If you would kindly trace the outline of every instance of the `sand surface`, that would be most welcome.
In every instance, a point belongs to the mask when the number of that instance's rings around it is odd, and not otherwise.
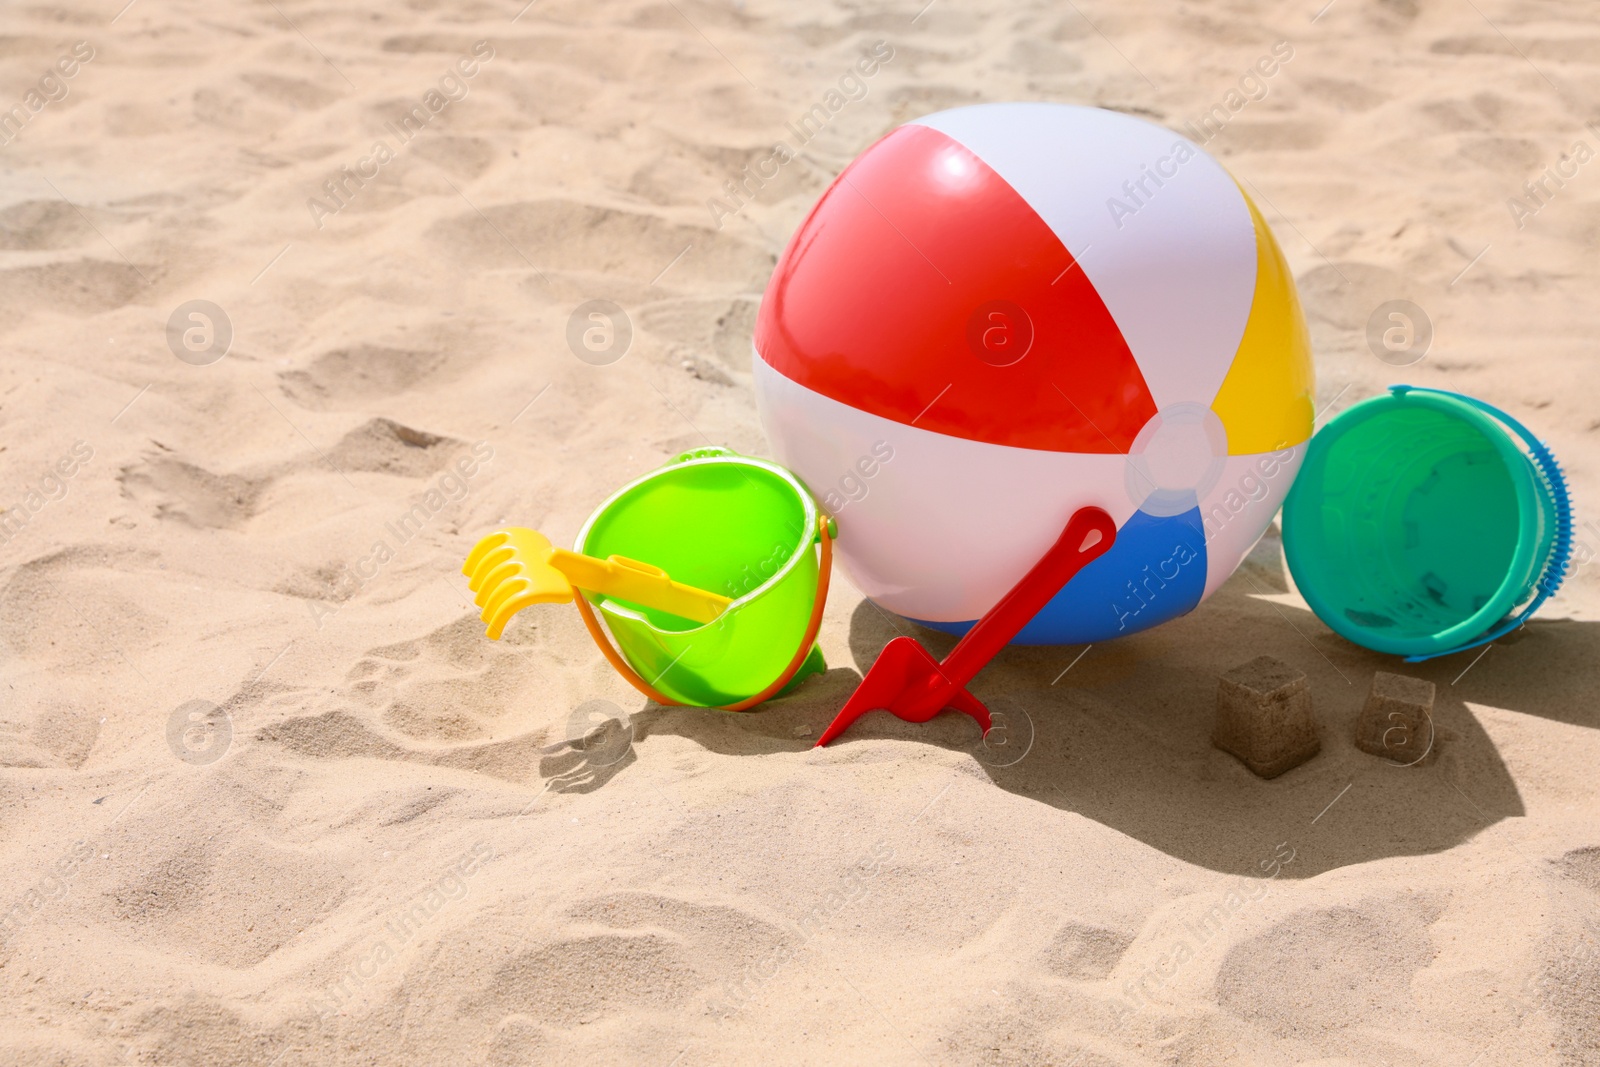
[[[1597,490],[1600,161],[1573,162],[1538,204],[1523,189],[1564,156],[1600,150],[1600,26],[1583,0],[1344,0],[1277,3],[768,3],[338,3],[75,2],[7,8],[0,43],[0,108],[22,107],[0,146],[0,505],[17,506],[0,552],[0,1061],[27,1064],[867,1064],[1600,1064],[1599,571],[1588,565],[1515,641],[1407,670],[1438,684],[1436,759],[1404,770],[1355,749],[1352,725],[1374,671],[1398,666],[1328,632],[1291,590],[1273,534],[1220,592],[1189,617],[1113,645],[1009,650],[981,679],[980,693],[1012,716],[1014,745],[1000,760],[957,715],[917,728],[875,714],[829,751],[808,746],[896,627],[840,578],[821,633],[830,673],[748,717],[650,707],[604,665],[569,608],[527,612],[494,644],[470,611],[458,565],[477,536],[509,520],[566,541],[614,486],[705,442],[764,452],[749,382],[752,318],[775,257],[811,203],[848,159],[900,121],[968,101],[1036,99],[1107,105],[1180,128],[1222,100],[1278,41],[1294,54],[1208,145],[1258,197],[1299,279],[1317,351],[1319,404],[1334,412],[1400,378],[1481,394],[1538,428],[1568,465],[1583,518]],[[1209,745],[1217,674],[1263,652],[1307,673],[1324,734],[1318,758],[1270,782]],[[893,55],[744,209],[720,219],[706,205],[882,40]],[[1436,334],[1426,359],[1397,371],[1368,350],[1367,317],[1391,298],[1425,307]],[[564,338],[574,308],[597,298],[625,308],[633,335],[624,359],[601,367],[575,359]],[[221,307],[232,339],[220,362],[174,358],[167,320],[191,299]],[[589,701],[615,704],[629,725],[568,744]],[[394,124],[433,93],[439,108],[404,142]]]

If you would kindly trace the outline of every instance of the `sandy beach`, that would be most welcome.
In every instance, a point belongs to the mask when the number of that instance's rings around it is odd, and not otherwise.
[[[1600,291],[1600,24],[1578,0],[933,4],[487,0],[452,4],[73,0],[7,11],[0,57],[0,1021],[0,1061],[27,1065],[623,1064],[1426,1065],[1600,1065],[1600,545],[1595,292]],[[712,444],[768,456],[751,388],[751,329],[769,274],[795,228],[845,164],[895,125],[950,106],[1011,99],[1117,108],[1200,141],[1254,196],[1294,271],[1312,335],[1321,420],[1401,380],[1480,395],[1538,430],[1567,468],[1580,524],[1567,585],[1530,626],[1488,648],[1409,667],[1332,634],[1294,589],[1274,526],[1225,585],[1189,616],[1108,644],[1006,649],[975,686],[1011,731],[1002,757],[958,714],[918,727],[875,713],[826,750],[811,745],[889,639],[910,632],[939,654],[954,641],[884,614],[839,573],[820,633],[828,673],[749,715],[653,706],[610,671],[570,607],[529,610],[488,642],[459,568],[477,538],[506,523],[536,527],[565,545],[610,492],[686,449]],[[1265,653],[1309,677],[1323,748],[1305,765],[1265,781],[1210,743],[1220,673]],[[1432,680],[1438,751],[1406,768],[1357,749],[1354,722],[1377,670]],[[1389,300],[1413,301],[1432,331],[1425,357],[1392,367],[1368,343],[1369,316]],[[616,358],[578,359],[571,324],[591,300],[623,310]]]

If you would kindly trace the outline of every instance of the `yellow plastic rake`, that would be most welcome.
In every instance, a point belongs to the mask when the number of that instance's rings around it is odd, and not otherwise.
[[[573,602],[578,588],[706,624],[718,618],[731,602],[731,598],[673,581],[661,568],[616,555],[603,559],[555,547],[545,536],[529,528],[512,527],[493,532],[478,542],[462,566],[491,639],[499,640],[507,623],[517,612],[535,604]]]

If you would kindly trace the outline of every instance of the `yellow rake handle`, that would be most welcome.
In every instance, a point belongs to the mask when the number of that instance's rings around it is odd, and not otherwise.
[[[550,554],[550,564],[563,573],[574,587],[658,609],[703,624],[715,620],[732,601],[729,597],[674,581],[659,567],[613,554],[605,560],[555,547]]]
[[[733,712],[744,711],[769,699],[787,685],[804,663],[814,644],[821,625],[830,583],[832,555],[832,541],[829,515],[819,517],[820,551],[819,571],[813,608],[804,636],[786,669],[769,686],[751,697],[716,709]],[[614,669],[639,692],[659,704],[667,706],[685,706],[663,695],[636,673],[616,649],[581,591],[573,599],[591,636]]]

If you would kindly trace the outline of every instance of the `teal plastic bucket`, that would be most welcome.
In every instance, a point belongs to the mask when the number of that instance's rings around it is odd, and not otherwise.
[[[1303,465],[1285,502],[1282,527],[1285,556],[1297,586],[1316,615],[1333,630],[1354,643],[1416,662],[1486,644],[1523,624],[1560,586],[1572,548],[1571,504],[1561,469],[1547,448],[1513,417],[1477,399],[1439,390],[1394,385],[1388,393],[1350,407],[1311,438]]]

